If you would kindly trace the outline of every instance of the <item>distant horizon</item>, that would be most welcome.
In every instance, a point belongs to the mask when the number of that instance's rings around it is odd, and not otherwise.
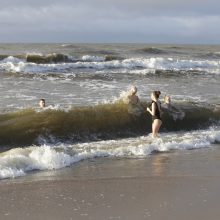
[[[0,44],[82,44],[87,45],[85,44],[94,45],[105,45],[103,44],[110,45],[118,45],[116,44],[125,45],[133,45],[131,44],[138,45],[162,45],[160,46],[171,45],[188,46],[220,46],[220,43],[185,43],[151,43],[145,42],[147,43],[141,42],[127,42],[123,43],[119,42],[48,42],[44,41],[46,42],[0,42]]]

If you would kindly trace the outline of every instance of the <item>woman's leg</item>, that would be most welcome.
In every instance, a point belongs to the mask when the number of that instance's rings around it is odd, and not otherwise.
[[[162,121],[158,119],[155,119],[152,124],[152,133],[153,137],[157,137],[158,132],[159,132],[160,127],[162,123]]]
[[[157,128],[156,130],[157,124],[155,119],[152,124],[152,134],[154,138],[157,136],[157,131],[156,133]]]
[[[156,119],[157,123],[156,130],[157,135],[159,132],[159,130],[162,124],[162,121],[158,119]]]

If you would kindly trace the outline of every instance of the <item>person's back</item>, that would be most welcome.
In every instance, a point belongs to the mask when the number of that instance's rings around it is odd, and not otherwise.
[[[152,117],[152,120],[159,119],[161,120],[160,105],[161,104],[155,101],[152,101],[151,106],[152,109],[152,105],[155,104],[155,113]]]
[[[137,95],[134,94],[129,96],[128,95],[129,103],[136,105],[139,104],[139,99]]]
[[[128,103],[128,112],[131,114],[135,114],[133,115],[140,116],[144,111],[144,110],[142,106],[138,96],[136,95],[137,91],[137,89],[138,88],[134,87],[131,89],[131,93],[128,97],[129,102]]]
[[[185,114],[183,111],[172,104],[171,105],[171,100],[170,96],[167,96],[167,94],[164,98],[164,103],[162,104],[162,108],[163,112],[169,114],[167,115],[173,116],[171,117],[175,120],[180,119],[184,119],[182,118],[186,115]]]

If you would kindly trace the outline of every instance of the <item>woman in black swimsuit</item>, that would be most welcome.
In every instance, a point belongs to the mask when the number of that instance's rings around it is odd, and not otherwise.
[[[157,135],[162,123],[161,118],[161,108],[159,100],[160,93],[161,95],[160,91],[154,91],[153,93],[152,91],[151,97],[152,101],[150,109],[148,106],[147,110],[152,116],[152,133],[153,137],[157,137]]]

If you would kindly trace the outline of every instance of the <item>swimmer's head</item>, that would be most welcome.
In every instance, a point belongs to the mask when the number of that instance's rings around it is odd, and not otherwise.
[[[164,102],[167,104],[170,104],[171,103],[171,99],[169,95],[168,97],[167,94],[164,98]]]
[[[39,104],[40,107],[43,108],[45,107],[45,99],[40,99]]]
[[[134,95],[137,93],[137,87],[135,86],[133,86],[130,91],[131,91],[131,94]]]
[[[159,97],[161,93],[160,91],[153,91],[151,94],[151,99],[153,100],[157,100]]]

